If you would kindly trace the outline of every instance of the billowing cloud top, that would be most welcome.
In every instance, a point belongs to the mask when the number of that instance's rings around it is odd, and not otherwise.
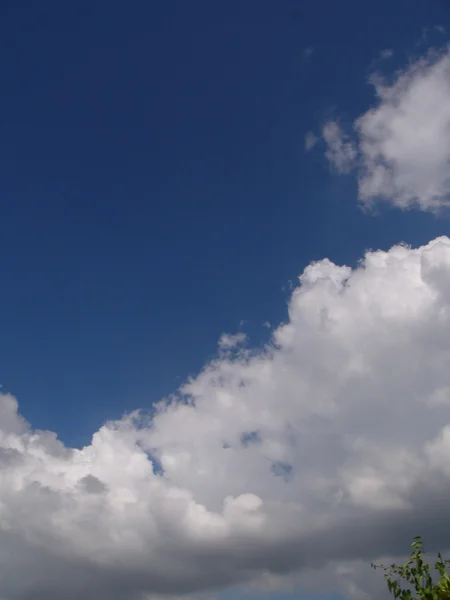
[[[390,83],[379,76],[371,78],[377,97],[377,104],[354,121],[351,139],[347,139],[337,121],[324,125],[323,134],[327,147],[326,156],[337,171],[342,173],[355,170],[358,176],[360,201],[368,205],[380,199],[401,208],[417,207],[423,210],[436,210],[450,205],[450,53],[448,49],[442,52],[431,52],[425,57],[412,64]]]
[[[272,343],[263,351],[246,350],[244,336],[222,339],[217,359],[181,389],[179,396],[160,403],[151,415],[136,413],[102,427],[93,437],[91,445],[80,450],[65,447],[51,432],[33,431],[19,413],[16,399],[7,395],[0,396],[0,596],[8,600],[84,598],[139,599],[213,589],[224,585],[288,577],[290,573],[299,573],[299,584],[329,587],[360,598],[370,574],[369,562],[382,554],[394,555],[405,550],[413,535],[424,534],[430,548],[447,549],[450,524],[450,239],[443,237],[415,250],[398,245],[387,252],[370,252],[355,270],[323,260],[307,267],[289,302],[289,321],[274,331]],[[358,579],[357,560],[364,562],[364,577]],[[307,579],[312,568],[322,571],[322,577]]]

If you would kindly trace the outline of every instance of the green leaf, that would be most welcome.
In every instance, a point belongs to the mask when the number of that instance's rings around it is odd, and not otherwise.
[[[435,583],[431,574],[431,566],[423,560],[423,544],[421,536],[416,536],[411,546],[412,550],[408,561],[402,565],[398,566],[394,563],[388,568],[381,566],[385,571],[384,576],[386,580],[389,592],[394,596],[395,600],[413,600],[413,594],[412,589],[405,589],[401,587],[400,582],[396,580],[392,580],[391,575],[394,574],[412,585],[416,593],[415,600],[450,600],[450,574],[446,572],[446,566],[450,564],[450,559],[444,560],[439,552],[438,559],[434,566],[434,570],[438,572],[440,576],[439,581]],[[376,567],[372,562],[371,566]]]

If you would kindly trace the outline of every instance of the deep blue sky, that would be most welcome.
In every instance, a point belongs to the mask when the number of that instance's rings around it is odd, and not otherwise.
[[[354,182],[330,175],[320,150],[304,153],[304,135],[334,111],[349,119],[367,109],[373,93],[365,83],[372,62],[384,47],[399,51],[392,65],[403,65],[426,26],[450,26],[450,5],[443,0],[342,0],[215,0],[113,1],[4,1],[0,4],[0,198],[0,319],[0,383],[19,398],[22,412],[37,427],[55,430],[68,444],[83,445],[103,421],[152,402],[175,390],[188,374],[195,374],[213,353],[221,332],[237,332],[241,320],[255,345],[268,336],[263,321],[277,322],[285,317],[288,281],[296,278],[310,261],[324,257],[353,264],[367,248],[386,248],[401,239],[417,245],[449,230],[449,220],[393,211],[371,218],[357,209]],[[445,43],[447,36],[435,33],[432,42]]]

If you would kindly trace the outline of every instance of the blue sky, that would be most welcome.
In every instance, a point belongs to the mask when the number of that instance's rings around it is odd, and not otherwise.
[[[83,448],[103,423],[138,408],[146,409],[178,388],[214,357],[221,334],[244,332],[252,349],[268,342],[275,326],[288,319],[288,303],[299,276],[311,262],[327,258],[338,265],[356,266],[367,250],[387,250],[400,241],[417,247],[450,232],[448,215],[383,204],[371,212],[362,208],[355,176],[338,177],[325,157],[326,146],[323,139],[307,152],[304,137],[311,131],[320,138],[324,123],[336,120],[348,127],[374,103],[374,90],[367,79],[376,70],[391,80],[430,48],[448,43],[450,4],[444,0],[404,0],[369,2],[318,0],[231,0],[227,2],[173,0],[123,3],[94,0],[70,3],[45,0],[38,2],[3,2],[0,8],[2,94],[0,98],[0,282],[0,384],[18,399],[21,413],[37,429],[54,431],[68,447]],[[194,379],[193,394],[203,394],[202,381]],[[381,52],[388,49],[393,56],[380,60]]]
[[[266,338],[263,322],[276,323],[285,318],[286,288],[310,261],[326,256],[339,263],[354,263],[367,248],[387,248],[400,239],[416,244],[445,231],[447,224],[417,214],[387,214],[369,219],[355,204],[353,182],[333,181],[321,156],[306,156],[303,137],[337,107],[344,106],[349,116],[360,112],[372,94],[365,82],[370,64],[385,47],[413,53],[424,27],[448,23],[450,13],[444,2],[391,2],[364,3],[241,1],[218,3],[203,1],[134,2],[125,10],[122,3],[95,0],[70,6],[60,2],[3,3],[1,21],[3,92],[1,102],[1,223],[2,339],[0,380],[5,389],[19,396],[23,414],[37,427],[55,430],[70,445],[84,444],[104,420],[146,405],[175,390],[188,374],[195,374],[213,353],[221,332],[238,330],[241,322],[255,343]]]

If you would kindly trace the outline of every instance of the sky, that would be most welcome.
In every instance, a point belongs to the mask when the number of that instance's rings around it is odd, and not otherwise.
[[[450,550],[450,341],[450,45],[450,3],[445,0],[381,0],[376,3],[285,0],[129,2],[41,0],[0,4],[0,193],[0,385],[0,600],[177,600],[183,598],[209,600],[381,600],[388,597],[382,576],[369,570],[373,559],[404,557],[414,535],[423,535],[430,551]]]

